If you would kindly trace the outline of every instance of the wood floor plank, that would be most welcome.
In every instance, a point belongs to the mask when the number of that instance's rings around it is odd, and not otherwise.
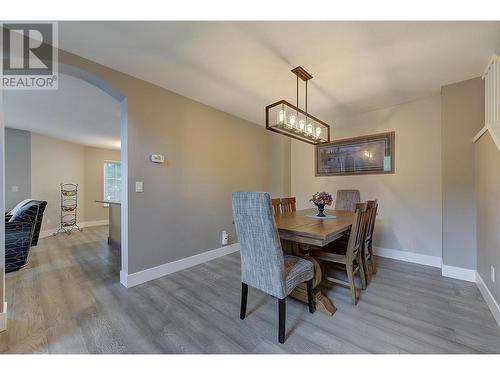
[[[240,284],[240,255],[235,253],[126,290],[119,282],[120,254],[106,245],[107,227],[93,227],[80,232],[42,239],[30,254],[29,263],[23,270],[6,275],[6,295],[8,303],[8,331],[0,333],[0,353],[260,353],[500,353],[500,330],[475,284],[443,277],[437,268],[382,258],[376,258],[378,272],[374,276],[367,290],[361,292],[358,306],[352,306],[349,290],[326,282],[321,286],[339,309],[333,317],[318,313],[310,314],[306,305],[291,298],[287,299],[287,339],[284,345],[277,343],[277,300],[250,287],[246,320],[239,320]]]

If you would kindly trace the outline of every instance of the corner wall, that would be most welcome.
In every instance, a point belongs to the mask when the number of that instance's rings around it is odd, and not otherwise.
[[[476,212],[477,220],[477,271],[482,280],[486,285],[496,301],[500,301],[500,184],[500,152],[494,142],[489,132],[485,132],[475,144],[475,182],[476,190],[475,195],[477,208]],[[495,282],[491,281],[490,272],[492,266],[495,268],[496,278]]]
[[[472,139],[484,125],[484,84],[480,77],[442,87],[442,176],[443,244],[443,275],[453,277],[460,276],[473,282],[476,266],[476,209],[474,179],[474,146]]]

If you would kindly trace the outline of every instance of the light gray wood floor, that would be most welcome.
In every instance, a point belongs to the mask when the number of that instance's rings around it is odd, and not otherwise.
[[[442,277],[439,269],[380,258],[378,272],[367,290],[362,293],[358,306],[351,306],[349,290],[339,287],[331,287],[327,294],[335,301],[338,311],[332,318],[321,313],[309,314],[305,305],[292,299],[287,299],[287,342],[283,345],[277,344],[277,301],[250,288],[246,321],[239,320],[240,283],[239,278],[239,254],[233,254],[127,290],[119,284],[119,255],[106,245],[107,227],[96,227],[72,234],[43,239],[30,255],[30,264],[24,270],[6,275],[9,329],[0,335],[0,352],[15,353],[480,353],[500,353],[500,330],[475,284]]]

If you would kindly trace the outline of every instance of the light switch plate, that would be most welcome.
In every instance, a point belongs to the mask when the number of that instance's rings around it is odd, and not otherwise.
[[[165,159],[164,155],[156,154],[152,154],[150,157],[151,162],[156,163],[164,163]]]
[[[144,186],[143,181],[136,181],[135,184],[135,191],[136,193],[140,193],[144,192]]]
[[[11,190],[14,194],[15,193],[19,192],[19,187],[15,185],[11,186]]]

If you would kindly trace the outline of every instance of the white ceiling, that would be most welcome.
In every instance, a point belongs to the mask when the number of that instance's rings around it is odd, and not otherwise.
[[[64,74],[59,74],[59,90],[4,90],[5,125],[8,127],[26,130],[84,145],[112,149],[120,149],[120,104],[108,94],[84,81]]]
[[[295,78],[289,70],[300,64],[314,76],[309,87],[309,111],[329,123],[346,115],[394,105],[438,93],[442,85],[480,76],[492,53],[500,47],[500,22],[61,22],[59,32],[61,48],[151,82],[219,109],[260,124],[264,124],[264,106],[280,99],[295,102]]]

